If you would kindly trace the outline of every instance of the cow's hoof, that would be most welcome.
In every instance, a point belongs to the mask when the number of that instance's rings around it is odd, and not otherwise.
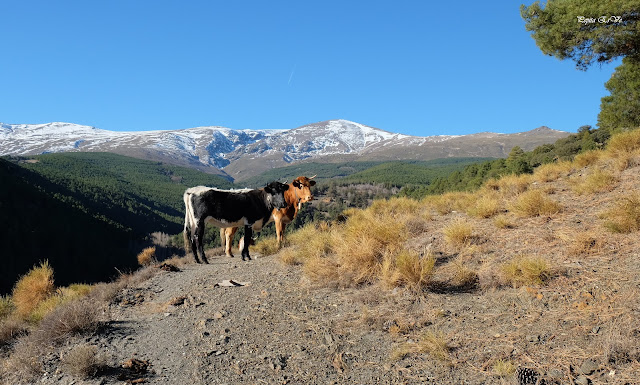
[[[203,263],[208,264],[209,264],[208,260],[203,258]]]

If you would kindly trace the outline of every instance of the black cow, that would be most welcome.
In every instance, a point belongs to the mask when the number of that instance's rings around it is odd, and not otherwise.
[[[184,229],[185,249],[189,243],[196,262],[200,263],[198,256],[198,251],[204,263],[208,263],[204,253],[203,242],[204,226],[206,222],[221,228],[245,226],[244,245],[242,252],[242,260],[251,259],[248,250],[253,230],[260,231],[263,225],[267,223],[273,210],[286,207],[286,202],[284,198],[284,193],[290,186],[277,182],[272,182],[260,190],[222,190],[203,186],[199,186],[187,189],[184,194],[185,212],[185,224]]]

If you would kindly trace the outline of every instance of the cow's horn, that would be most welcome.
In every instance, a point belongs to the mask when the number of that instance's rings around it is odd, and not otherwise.
[[[308,178],[309,180],[314,179],[317,175],[317,174],[313,176]]]

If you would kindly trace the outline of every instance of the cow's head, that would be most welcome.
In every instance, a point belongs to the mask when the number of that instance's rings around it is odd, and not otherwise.
[[[287,205],[284,195],[284,193],[289,187],[289,185],[274,181],[270,183],[264,187],[264,191],[268,194],[268,199],[273,207],[278,209],[285,208]]]
[[[295,179],[292,183],[292,185],[295,190],[295,195],[298,199],[298,203],[303,203],[308,202],[314,199],[313,195],[310,188],[316,184],[316,182],[312,180],[316,175],[312,177],[300,176]]]

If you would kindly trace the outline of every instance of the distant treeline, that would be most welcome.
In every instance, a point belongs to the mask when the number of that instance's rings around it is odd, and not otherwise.
[[[451,172],[448,176],[435,178],[429,185],[407,185],[400,191],[399,195],[417,198],[421,198],[427,195],[439,194],[450,191],[469,191],[479,188],[487,180],[509,174],[515,174],[532,173],[535,167],[558,160],[569,160],[581,152],[604,147],[611,135],[610,131],[606,129],[594,129],[590,126],[582,126],[577,133],[558,140],[553,144],[544,144],[527,153],[517,146],[513,148],[506,159],[499,159],[468,165],[463,170]]]

